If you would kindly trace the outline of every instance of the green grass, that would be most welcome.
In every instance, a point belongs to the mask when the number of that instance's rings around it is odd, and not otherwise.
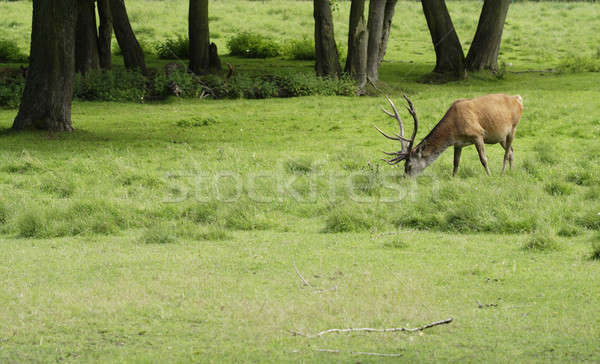
[[[432,128],[454,99],[498,92],[523,95],[526,108],[514,143],[515,167],[500,178],[503,150],[499,145],[486,146],[492,177],[486,176],[473,147],[465,149],[457,178],[452,178],[452,152],[448,151],[417,179],[404,179],[401,171],[379,163],[380,151],[399,148],[372,129],[373,122],[391,131],[396,125],[379,110],[382,97],[307,97],[261,100],[170,100],[159,103],[74,102],[73,111],[74,133],[53,135],[42,132],[9,133],[16,109],[0,111],[0,263],[0,362],[377,362],[398,360],[350,354],[354,352],[400,353],[405,362],[596,362],[598,357],[599,261],[597,235],[600,230],[600,126],[598,73],[507,74],[501,79],[483,74],[440,86],[418,83],[432,68],[433,56],[418,2],[399,2],[389,55],[381,70],[384,88],[399,103],[402,90],[412,97],[420,117],[420,138]],[[599,15],[596,4],[517,3],[510,11],[502,59],[519,69],[555,67],[571,49],[589,49],[600,42],[592,20]],[[229,2],[211,2],[214,31],[220,46],[236,31],[283,28],[282,39],[300,39],[312,33],[310,2]],[[185,2],[127,1],[135,27],[148,27],[139,35],[158,40],[185,32]],[[312,333],[331,328],[360,327],[414,327],[450,317],[455,322],[416,334],[404,333],[329,335],[314,339],[290,335],[290,330]],[[0,27],[25,50],[28,2],[0,3]],[[312,73],[311,62],[279,59],[252,60],[227,57],[239,72],[259,73],[274,67]],[[463,42],[475,30],[479,2],[448,2]],[[344,23],[348,5],[343,1],[337,14],[339,44],[344,44]],[[294,264],[314,288],[304,286],[295,271]],[[337,353],[316,352],[314,348],[341,350]],[[257,14],[240,23],[242,14]]]

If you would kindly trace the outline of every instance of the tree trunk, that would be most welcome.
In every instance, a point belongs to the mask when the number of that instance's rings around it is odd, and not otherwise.
[[[96,23],[95,6],[94,0],[80,0],[78,3],[78,15],[76,29],[75,62],[75,71],[84,74],[91,70],[99,69],[99,47]]]
[[[124,0],[109,0],[115,34],[123,55],[125,67],[132,70],[138,69],[145,73],[146,70],[145,60],[143,51],[139,44],[131,27],[124,2]]]
[[[455,31],[451,18],[449,14],[444,0],[421,0],[423,9],[431,35],[436,54],[436,66],[433,72],[445,74],[450,74],[458,78],[464,78],[466,75],[464,54],[458,36]]]
[[[113,27],[112,22],[112,16],[110,10],[109,0],[97,0],[97,4],[100,23],[99,26],[99,55],[100,67],[103,69],[110,69],[112,64],[111,46],[112,44],[112,31]]]
[[[360,22],[365,23],[364,12],[364,8],[365,0],[352,0],[349,21],[348,41],[348,45],[346,63],[344,69],[345,73],[352,74],[351,66],[353,63],[353,58],[356,57],[359,51],[355,47],[356,43],[355,41],[357,33],[357,28]]]
[[[486,69],[495,71],[499,68],[497,62],[503,29],[510,3],[510,0],[485,0],[474,39],[469,50],[466,60],[466,66],[469,71],[478,71]]]
[[[315,67],[317,75],[323,77],[328,77],[337,78],[341,76],[341,67],[339,61],[339,56],[336,43],[334,37],[334,28],[332,15],[329,0],[314,0],[315,37],[315,43],[316,63]]]
[[[13,129],[20,130],[28,128],[36,128],[54,131],[72,131],[71,110],[75,64],[75,35],[78,7],[78,0],[33,0],[33,13],[30,56],[30,63],[25,88],[18,113],[13,124]]]
[[[378,65],[380,65],[384,58],[387,49],[387,45],[389,37],[391,30],[392,21],[395,11],[395,7],[398,0],[387,0],[385,8],[384,15],[382,34],[380,43],[379,48],[378,61]]]
[[[190,49],[190,70],[196,74],[203,74],[220,70],[220,61],[217,52],[216,45],[210,43],[209,22],[208,13],[209,15],[209,7],[208,0],[189,0],[188,26]]]
[[[371,0],[369,4],[368,25],[368,35],[367,68],[367,76],[373,81],[378,81],[379,52],[382,36],[384,20],[384,16],[386,5],[386,0]]]
[[[368,34],[367,26],[364,17],[361,17],[357,25],[356,25],[352,39],[353,54],[350,63],[346,63],[347,68],[346,72],[352,76],[356,80],[360,90],[363,90],[367,82],[367,56]]]

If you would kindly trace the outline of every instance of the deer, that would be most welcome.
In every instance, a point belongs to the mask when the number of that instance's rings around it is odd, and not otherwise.
[[[504,175],[507,162],[512,170],[514,151],[512,145],[523,110],[523,98],[519,95],[493,94],[467,99],[459,99],[453,102],[437,125],[413,148],[418,129],[418,117],[413,103],[407,95],[403,93],[403,97],[407,104],[406,108],[414,120],[414,126],[411,138],[405,138],[403,122],[397,109],[392,100],[384,94],[392,109],[392,113],[382,106],[382,111],[387,115],[397,120],[399,127],[399,134],[388,135],[375,125],[373,126],[386,138],[401,142],[401,150],[391,153],[383,152],[393,158],[383,160],[393,166],[405,160],[405,174],[409,176],[417,176],[427,167],[431,164],[449,147],[454,146],[454,161],[453,178],[457,173],[463,147],[474,144],[477,150],[480,161],[489,177],[491,175],[485,152],[485,144],[501,144],[505,151],[501,175]]]

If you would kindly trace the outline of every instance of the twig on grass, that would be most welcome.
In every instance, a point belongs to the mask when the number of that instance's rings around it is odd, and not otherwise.
[[[322,336],[326,334],[333,333],[361,332],[378,332],[382,333],[391,332],[419,332],[429,328],[450,323],[454,320],[451,318],[447,318],[449,319],[433,322],[428,324],[420,327],[410,328],[385,328],[381,329],[369,328],[357,328],[335,329],[331,329],[325,330],[313,335],[305,334],[300,332],[290,331],[295,336],[302,336],[310,338],[314,338]]]
[[[321,289],[317,287],[312,286],[309,281],[306,280],[300,272],[297,267],[294,260],[292,260],[293,267],[296,273],[302,282],[304,286],[307,286],[311,288],[317,293],[336,291],[338,287],[337,285],[331,288],[327,289]]]
[[[304,278],[297,268],[296,263],[295,265],[295,260],[292,260],[292,263],[296,273],[306,287],[307,286],[312,287],[310,283]]]

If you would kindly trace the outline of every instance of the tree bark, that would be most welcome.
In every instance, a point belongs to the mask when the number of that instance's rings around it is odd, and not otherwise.
[[[334,37],[334,29],[332,13],[330,7],[329,0],[314,0],[315,37],[315,43],[316,63],[315,68],[318,76],[325,77],[339,78],[341,75],[341,67],[339,61],[339,55],[336,43]]]
[[[384,59],[391,30],[392,21],[394,16],[397,0],[387,0],[384,13],[383,26],[381,39],[379,47],[378,62],[379,66]]]
[[[357,33],[357,28],[360,23],[365,23],[364,12],[364,8],[365,0],[352,0],[350,13],[349,20],[348,45],[346,63],[344,69],[345,73],[352,74],[351,66],[353,63],[353,58],[356,57],[359,51],[355,47],[356,43],[355,41]]]
[[[75,32],[77,20],[78,6],[78,0],[33,0],[33,13],[30,56],[30,63],[25,88],[18,113],[13,124],[13,129],[18,130],[33,128],[44,129],[57,132],[72,130],[71,117],[71,109],[75,63]]]
[[[360,90],[363,90],[367,82],[367,57],[368,35],[367,26],[364,17],[361,17],[354,30],[351,41],[353,53],[349,63],[347,60],[346,67],[346,73],[350,74],[356,81]]]
[[[209,12],[209,7],[208,0],[189,0],[188,28],[190,45],[190,70],[196,74],[204,74],[220,70],[221,66],[215,43],[210,44],[209,20],[208,16]]]
[[[112,16],[110,10],[109,0],[97,0],[97,4],[100,23],[99,26],[99,55],[100,67],[103,69],[110,69],[112,65],[112,56],[111,52],[112,38],[112,32],[113,28],[112,21]]]
[[[124,62],[126,68],[132,70],[138,69],[145,73],[146,69],[145,60],[143,51],[131,27],[124,2],[124,0],[109,0],[110,4],[110,9],[112,16],[114,31],[119,45],[123,54]]]
[[[433,72],[452,75],[458,78],[466,77],[464,53],[457,34],[455,30],[444,0],[422,0],[422,5],[429,29],[436,54],[436,65]]]
[[[371,0],[369,4],[368,25],[368,39],[367,62],[367,76],[373,81],[378,81],[379,52],[380,53],[379,49],[381,44],[383,30],[385,7],[386,9],[386,0]]]
[[[78,13],[76,29],[75,62],[75,66],[76,72],[84,74],[91,70],[99,69],[100,65],[99,54],[99,47],[96,23],[95,6],[94,0],[80,0],[78,3]]]
[[[497,60],[505,21],[511,0],[485,0],[474,39],[469,50],[466,60],[466,66],[469,71],[480,71],[486,69],[494,71],[498,70],[498,65]]]

